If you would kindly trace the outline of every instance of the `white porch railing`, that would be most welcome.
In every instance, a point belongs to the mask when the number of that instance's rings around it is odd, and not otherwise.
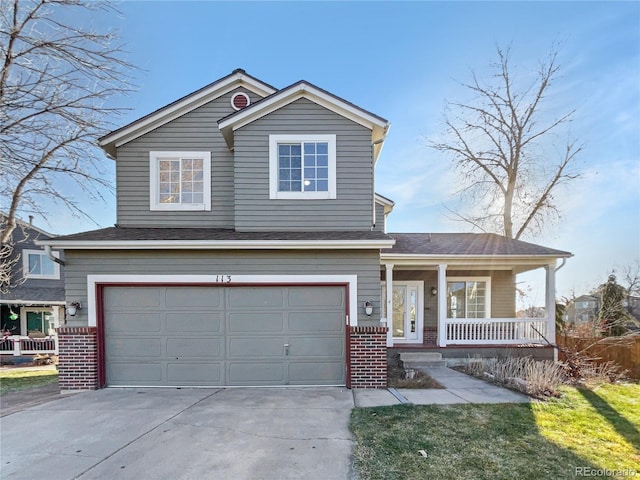
[[[40,338],[33,338],[15,335],[0,338],[0,355],[12,355],[14,356],[40,354],[58,354],[58,341],[56,336]]]
[[[445,319],[446,345],[508,345],[531,344],[547,344],[542,336],[547,336],[548,320],[539,318],[531,319],[501,318],[492,318],[488,319]]]

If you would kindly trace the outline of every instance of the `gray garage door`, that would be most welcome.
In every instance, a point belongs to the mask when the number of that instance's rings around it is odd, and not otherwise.
[[[286,287],[222,287],[166,286],[134,287],[105,287],[103,300],[107,386],[190,386],[243,385],[345,385],[345,289],[341,287],[306,286]]]

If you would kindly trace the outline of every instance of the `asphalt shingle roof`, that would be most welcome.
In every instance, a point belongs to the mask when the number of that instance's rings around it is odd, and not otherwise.
[[[493,234],[457,233],[389,233],[397,242],[392,248],[383,249],[382,253],[392,254],[435,255],[485,256],[496,255],[531,256],[541,255],[546,256],[569,257],[571,253],[550,248]]]
[[[258,241],[265,240],[269,241],[324,240],[334,240],[338,241],[349,240],[391,240],[390,236],[381,232],[371,231],[318,231],[314,232],[296,231],[261,232],[237,232],[231,229],[201,228],[144,228],[111,227],[102,229],[55,237],[55,241],[182,241],[188,240],[199,241]]]

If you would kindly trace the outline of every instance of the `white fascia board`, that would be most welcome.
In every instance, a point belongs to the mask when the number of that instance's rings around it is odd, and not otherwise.
[[[274,249],[278,250],[297,249],[376,249],[391,248],[396,240],[337,240],[333,241],[299,240],[272,240],[240,241],[236,240],[220,241],[203,240],[199,241],[180,240],[172,241],[141,240],[135,241],[45,241],[41,245],[49,245],[68,250],[102,249],[106,250],[173,249],[213,250],[244,249]]]
[[[291,89],[283,91],[281,95],[277,94],[268,99],[261,101],[259,105],[254,108],[248,108],[228,119],[219,122],[220,130],[229,129],[236,130],[300,98],[306,98],[342,116],[372,130],[372,137],[373,141],[384,138],[389,124],[347,103],[340,101],[310,85],[302,83]]]
[[[462,255],[421,255],[381,253],[381,261],[392,263],[396,265],[429,265],[434,266],[439,264],[443,264],[459,266],[470,265],[483,265],[492,266],[497,264],[510,265],[538,265],[555,264],[556,258],[563,258],[563,256],[553,255],[487,255],[483,256],[479,255],[474,256]]]
[[[188,97],[168,108],[162,109],[144,120],[135,122],[128,128],[106,136],[99,141],[99,145],[109,152],[111,143],[116,148],[165,124],[225,94],[239,87],[244,88],[263,97],[273,94],[276,90],[241,73],[238,73],[219,83],[215,84],[199,93]]]
[[[63,306],[66,304],[65,301],[59,301],[37,300],[25,300],[19,299],[15,300],[4,299],[0,300],[0,304],[11,305],[36,306],[41,307],[45,307],[49,305],[59,306]]]
[[[377,193],[374,194],[376,202],[383,204],[383,205],[387,205],[391,207],[395,206],[395,202]]]
[[[209,283],[213,286],[233,286],[233,284],[258,284],[267,286],[271,284],[324,284],[343,283],[349,285],[349,326],[358,326],[358,275],[333,275],[329,274],[311,275],[229,275],[222,272],[216,274],[206,275],[128,275],[111,274],[87,275],[87,286],[88,326],[97,326],[97,318],[96,285],[105,284],[111,285],[136,283],[137,284],[204,284]],[[220,283],[220,278],[229,279]]]

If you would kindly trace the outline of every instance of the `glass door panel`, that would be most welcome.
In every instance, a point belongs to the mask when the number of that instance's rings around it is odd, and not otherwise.
[[[404,286],[399,286],[393,285],[393,320],[392,324],[393,328],[393,337],[398,338],[405,338],[406,332],[406,292],[407,288]]]
[[[46,334],[45,324],[44,326],[43,321],[44,312],[37,312],[29,311],[26,312],[27,320],[27,333],[35,332],[39,332],[43,334]]]

